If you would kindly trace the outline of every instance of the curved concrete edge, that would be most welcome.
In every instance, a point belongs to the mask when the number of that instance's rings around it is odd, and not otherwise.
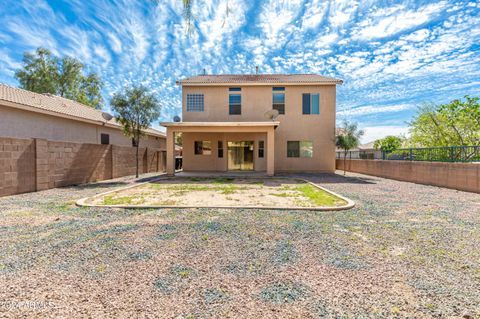
[[[305,179],[300,178],[278,177],[281,178],[294,179],[303,181],[311,185],[345,201],[347,204],[341,206],[329,207],[331,206],[308,207],[300,207],[296,206],[290,207],[260,206],[200,206],[178,205],[99,205],[86,203],[88,200],[136,187],[158,180],[165,179],[165,174],[157,179],[153,179],[149,181],[135,184],[87,197],[77,200],[75,204],[81,207],[113,208],[132,209],[183,209],[202,208],[225,209],[247,209],[270,210],[290,210],[313,211],[338,211],[351,209],[355,206],[355,202],[350,199]]]

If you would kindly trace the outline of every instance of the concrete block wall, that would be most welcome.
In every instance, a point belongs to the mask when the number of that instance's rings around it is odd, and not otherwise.
[[[0,196],[10,195],[20,193],[34,191],[36,188],[35,169],[36,171],[35,145],[35,141],[10,138],[0,138]]]
[[[471,192],[480,193],[480,163],[457,163],[406,161],[377,160],[347,159],[345,167],[347,171],[404,181],[449,188]],[[336,168],[343,171],[344,165],[344,159],[336,159]]]
[[[0,196],[4,196],[53,188],[111,179],[135,174],[135,148],[123,146],[65,142],[42,139],[28,139],[0,138]],[[140,148],[139,152],[140,156],[140,173],[157,172],[165,171],[164,155],[165,151],[151,148]]]

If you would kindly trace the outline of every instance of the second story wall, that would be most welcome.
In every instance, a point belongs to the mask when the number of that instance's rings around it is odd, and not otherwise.
[[[273,93],[285,93],[285,114],[278,117],[277,120],[281,122],[285,120],[301,120],[306,124],[310,123],[329,122],[335,121],[335,99],[336,89],[335,85],[291,85],[289,86],[184,86],[182,92],[182,105],[183,121],[196,121],[205,122],[212,121],[217,122],[224,121],[228,122],[233,121],[266,121],[264,114],[273,108]],[[320,115],[304,115],[302,111],[303,103],[303,93],[318,94],[319,98]],[[203,111],[187,111],[187,94],[203,94]],[[229,114],[229,94],[241,94],[241,115],[233,115]],[[284,87],[285,91],[273,91],[273,87]],[[240,88],[240,91],[230,91],[229,88]]]

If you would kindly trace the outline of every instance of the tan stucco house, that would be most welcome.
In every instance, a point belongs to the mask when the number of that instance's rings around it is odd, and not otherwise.
[[[40,94],[0,84],[0,137],[25,138],[40,138],[55,141],[61,141],[97,144],[110,144],[122,146],[132,146],[132,140],[124,135],[121,126],[114,118],[108,121],[102,116],[102,112],[77,102],[57,96],[46,94]],[[147,129],[140,143],[140,147],[147,147],[165,149],[165,133],[154,129]]]
[[[333,172],[335,168],[335,136],[336,84],[342,84],[341,80],[313,74],[256,74],[254,75],[203,75],[190,77],[177,82],[182,88],[182,122],[171,122],[161,123],[167,130],[167,174],[174,175],[174,136],[181,131],[183,144],[183,170],[188,171],[265,171],[269,176],[277,172]],[[279,116],[272,116],[272,110],[278,110]]]

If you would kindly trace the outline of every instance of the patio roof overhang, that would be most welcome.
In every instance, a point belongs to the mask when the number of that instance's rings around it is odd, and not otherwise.
[[[167,161],[166,165],[167,175],[173,176],[175,173],[174,160],[173,153],[174,155],[175,134],[179,132],[206,133],[266,133],[266,167],[267,175],[272,176],[274,175],[274,157],[275,137],[274,130],[280,123],[277,121],[259,121],[255,122],[167,122],[159,123],[166,128],[167,134],[166,143],[167,155]]]
[[[163,122],[159,124],[167,128],[167,130],[177,132],[264,132],[269,130],[273,128],[274,129],[281,123],[277,121],[260,121],[256,122]]]

